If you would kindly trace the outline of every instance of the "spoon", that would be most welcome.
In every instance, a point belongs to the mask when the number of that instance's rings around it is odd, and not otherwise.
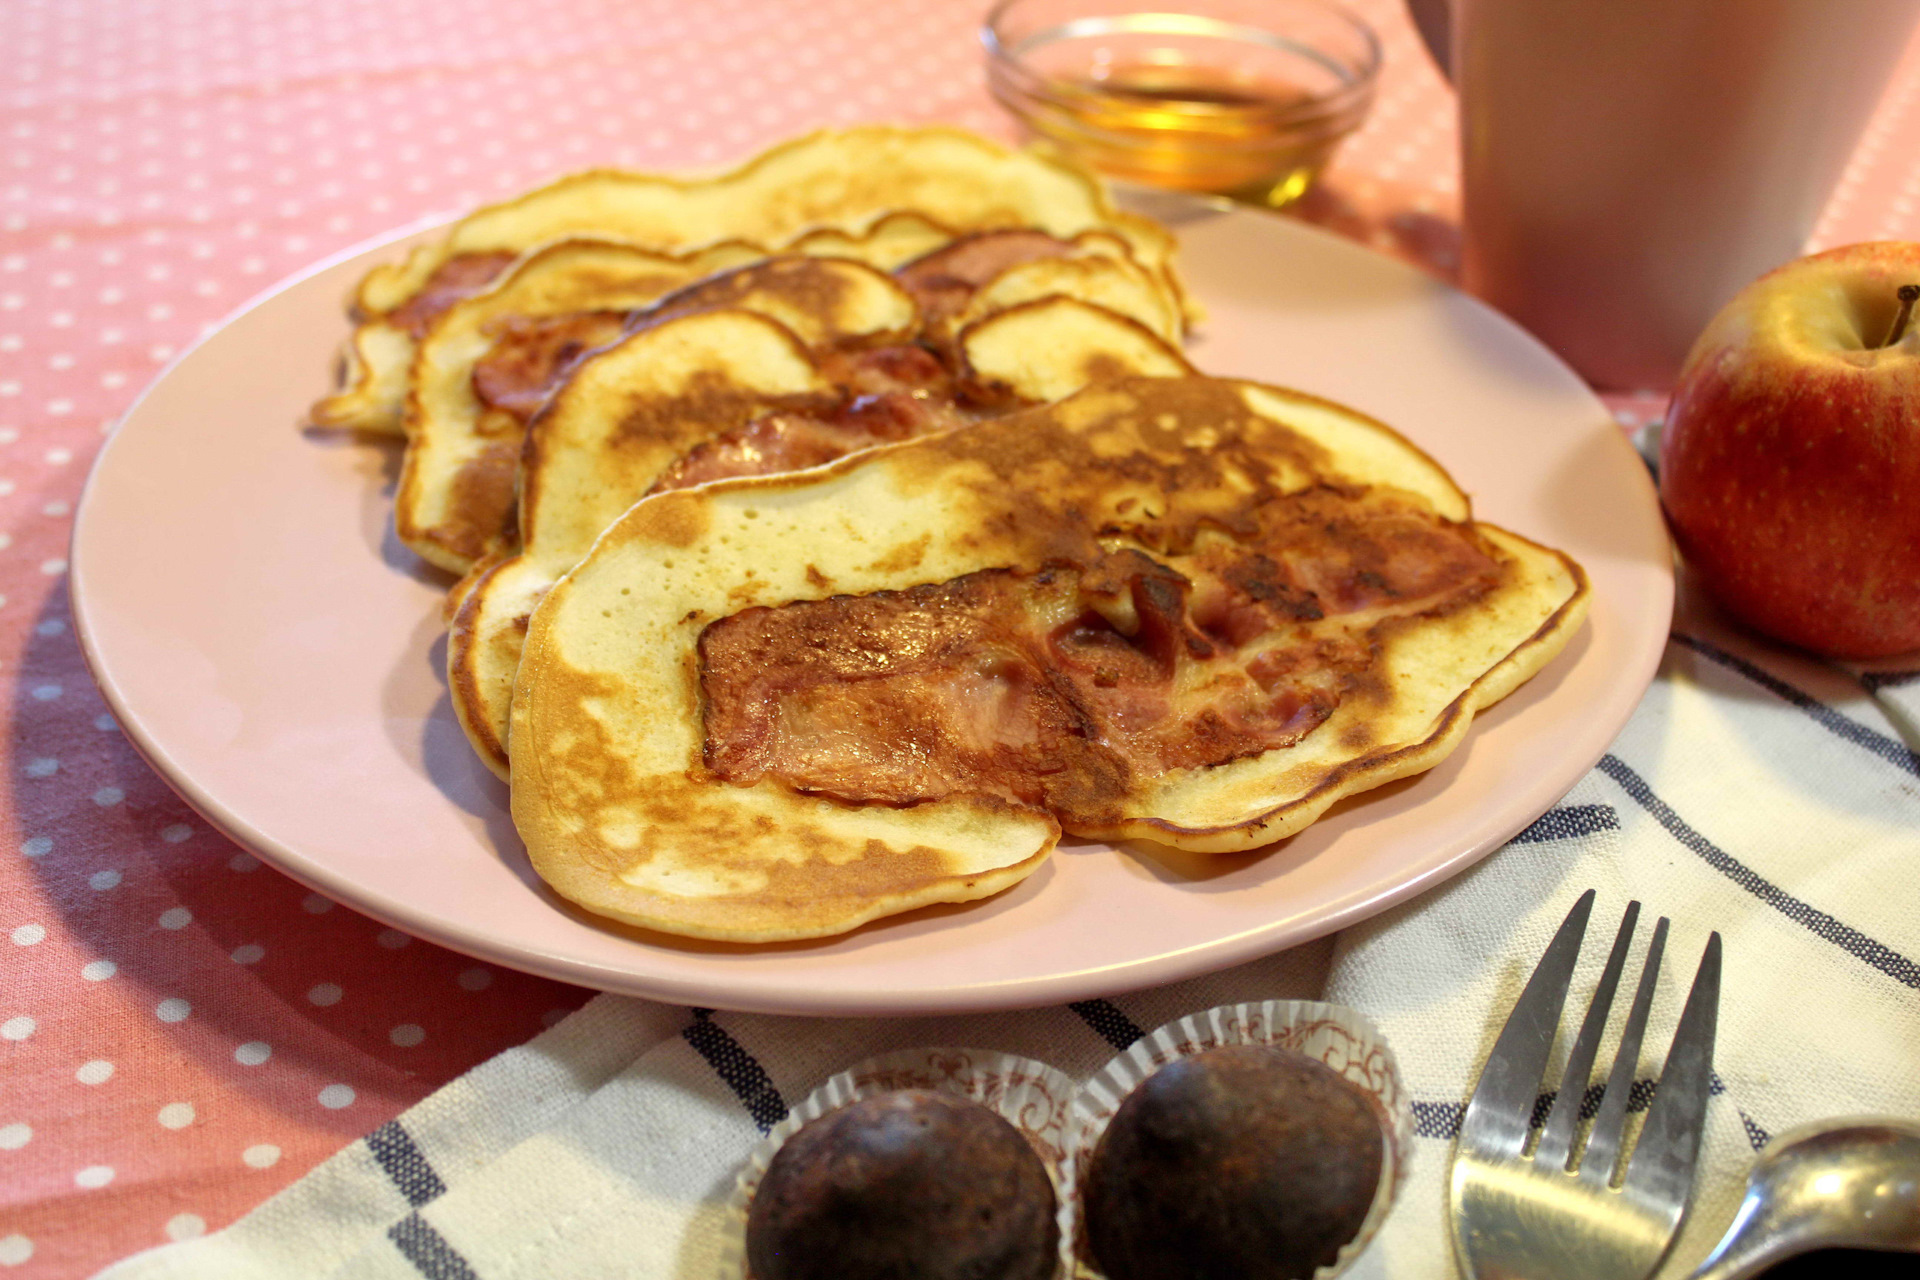
[[[1835,1119],[1797,1128],[1774,1139],[1750,1171],[1744,1198],[1722,1241],[1688,1280],[1747,1280],[1773,1264],[1817,1248],[1851,1248],[1920,1252],[1920,1124],[1896,1118]]]

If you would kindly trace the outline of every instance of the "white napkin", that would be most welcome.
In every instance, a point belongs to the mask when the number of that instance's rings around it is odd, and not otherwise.
[[[1803,1122],[1847,1113],[1920,1114],[1920,754],[1920,671],[1843,671],[1737,636],[1704,610],[1684,606],[1659,677],[1610,753],[1551,811],[1507,847],[1427,895],[1321,943],[1189,983],[1056,1009],[932,1020],[821,1020],[713,1013],[603,995],[545,1035],[474,1069],[220,1233],[142,1253],[101,1273],[112,1280],[221,1280],[292,1275],[362,1280],[590,1280],[617,1277],[708,1279],[715,1274],[726,1202],[739,1166],[767,1128],[836,1069],[889,1049],[940,1044],[1018,1051],[1084,1079],[1131,1037],[1184,1013],[1237,1000],[1319,997],[1354,1006],[1377,1022],[1395,1050],[1413,1098],[1418,1139],[1408,1182],[1383,1233],[1350,1275],[1420,1280],[1454,1275],[1443,1190],[1451,1137],[1481,1061],[1549,937],[1583,889],[1600,891],[1569,1019],[1578,1015],[1627,900],[1645,904],[1631,979],[1655,915],[1674,922],[1638,1079],[1654,1078],[1709,930],[1719,930],[1726,948],[1713,1099],[1694,1210],[1663,1275],[1684,1274],[1729,1223],[1751,1157],[1776,1133]]]

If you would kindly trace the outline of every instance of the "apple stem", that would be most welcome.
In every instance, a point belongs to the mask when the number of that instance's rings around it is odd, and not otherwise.
[[[1899,342],[1905,333],[1912,315],[1916,301],[1920,299],[1920,284],[1907,284],[1899,287],[1896,295],[1900,305],[1890,331],[1881,346],[1890,347]]]

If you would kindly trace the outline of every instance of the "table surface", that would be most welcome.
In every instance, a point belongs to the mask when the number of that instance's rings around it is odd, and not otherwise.
[[[565,1015],[589,992],[485,966],[383,927],[280,876],[203,825],[128,746],[91,684],[69,624],[64,558],[72,510],[102,435],[172,356],[272,282],[323,256],[421,216],[499,198],[571,169],[601,164],[654,169],[720,163],[810,126],[870,119],[949,121],[1010,138],[1012,128],[985,93],[975,34],[980,0],[932,0],[883,10],[862,0],[568,0],[531,12],[491,0],[339,0],[321,9],[293,0],[16,0],[0,8],[0,139],[0,670],[12,708],[0,826],[0,1266],[21,1277],[79,1276],[137,1249],[219,1228],[460,1072]],[[1458,249],[1454,103],[1394,0],[1354,0],[1382,34],[1387,59],[1377,106],[1301,214],[1447,277]],[[1920,234],[1920,41],[1908,54],[1814,236],[1815,246]],[[1624,426],[1659,414],[1659,396],[1610,396]]]

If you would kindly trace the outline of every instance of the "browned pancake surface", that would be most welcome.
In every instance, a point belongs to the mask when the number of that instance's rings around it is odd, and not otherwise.
[[[537,867],[561,892],[596,911],[674,931],[733,938],[814,937],[922,903],[979,897],[1030,872],[1058,832],[1163,841],[1198,851],[1246,849],[1300,830],[1339,798],[1430,767],[1457,745],[1476,711],[1512,690],[1562,647],[1585,613],[1585,575],[1567,558],[1471,518],[1466,499],[1433,462],[1385,427],[1325,401],[1255,384],[1186,377],[1096,385],[1056,405],[869,452],[804,475],[748,479],[659,494],[631,508],[534,611],[512,700],[513,811]]]

